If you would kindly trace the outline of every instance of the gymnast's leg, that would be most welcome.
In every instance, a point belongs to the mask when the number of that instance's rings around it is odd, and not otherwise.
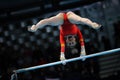
[[[83,18],[70,11],[66,13],[68,14],[67,15],[70,22],[74,24],[84,24],[92,27],[93,28],[97,29],[102,26],[98,24],[94,22],[93,23],[90,19],[86,18]]]
[[[34,32],[38,29],[40,29],[47,25],[56,26],[62,25],[63,23],[63,13],[60,13],[55,16],[48,18],[44,19],[40,21],[35,25],[34,25],[29,29],[27,30]]]

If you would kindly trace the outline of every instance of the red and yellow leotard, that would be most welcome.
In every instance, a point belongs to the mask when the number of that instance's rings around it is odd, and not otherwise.
[[[70,23],[67,17],[66,13],[64,13],[64,22],[62,26],[61,24],[60,31],[60,42],[61,48],[61,52],[65,52],[65,41],[64,37],[68,35],[77,35],[79,39],[81,47],[82,46],[84,46],[84,42],[81,31],[80,30],[77,26],[77,25]]]

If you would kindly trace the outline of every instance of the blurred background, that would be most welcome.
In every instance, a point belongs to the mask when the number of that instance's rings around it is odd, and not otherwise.
[[[32,25],[45,18],[47,18],[55,15],[62,11],[72,11],[79,15],[82,17],[90,18],[89,19],[102,25],[101,29],[95,30],[93,29],[88,26],[84,25],[78,25],[78,26],[82,32],[83,36],[85,40],[85,43],[87,55],[102,51],[107,50],[115,49],[120,47],[120,7],[119,9],[120,4],[120,0],[0,0],[0,80],[9,80],[13,70],[14,70],[22,68],[29,67],[52,62],[59,61],[60,50],[59,35],[59,27],[57,26],[45,26],[44,28],[33,33],[28,31],[27,28]],[[72,71],[66,68],[65,69],[63,65],[59,65],[41,69],[25,72],[18,74],[18,80],[120,80],[120,52],[116,52],[118,53],[87,59],[85,62],[79,61],[82,63],[80,64],[74,62],[75,67]]]

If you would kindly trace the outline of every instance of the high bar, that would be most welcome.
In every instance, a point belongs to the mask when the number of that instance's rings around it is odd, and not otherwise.
[[[81,57],[78,57],[70,59],[65,60],[66,63],[69,62],[80,60],[82,60],[84,57],[85,59],[94,57],[103,55],[110,54],[117,52],[119,52],[120,50],[120,48],[116,48],[118,49],[114,49],[105,51],[92,54]],[[59,61],[51,63],[35,66],[26,68],[24,68],[16,70],[15,70],[12,72],[19,73],[24,72],[37,69],[43,68],[56,65],[61,64],[62,64],[62,61]]]

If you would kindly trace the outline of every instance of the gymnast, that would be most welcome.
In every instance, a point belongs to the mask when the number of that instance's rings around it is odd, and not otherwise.
[[[38,29],[42,29],[43,27],[47,25],[56,26],[60,26],[60,47],[61,45],[60,59],[64,65],[66,64],[65,60],[67,59],[66,56],[67,54],[71,55],[70,54],[69,52],[65,52],[67,51],[66,48],[67,46],[69,51],[71,49],[72,51],[70,52],[74,53],[72,54],[80,52],[79,54],[80,58],[81,56],[85,56],[86,54],[84,40],[82,34],[80,30],[77,26],[77,24],[82,24],[87,25],[95,29],[97,29],[101,27],[101,25],[96,23],[97,22],[92,22],[92,21],[86,18],[84,18],[80,16],[79,16],[73,12],[71,11],[64,13],[63,12],[59,13],[56,15],[52,17],[41,20],[35,25],[32,25],[32,27],[28,28],[29,31],[34,32]],[[81,51],[77,51],[75,47],[75,46],[79,44],[80,45],[80,49],[79,50]],[[84,58],[83,60],[85,60]]]

